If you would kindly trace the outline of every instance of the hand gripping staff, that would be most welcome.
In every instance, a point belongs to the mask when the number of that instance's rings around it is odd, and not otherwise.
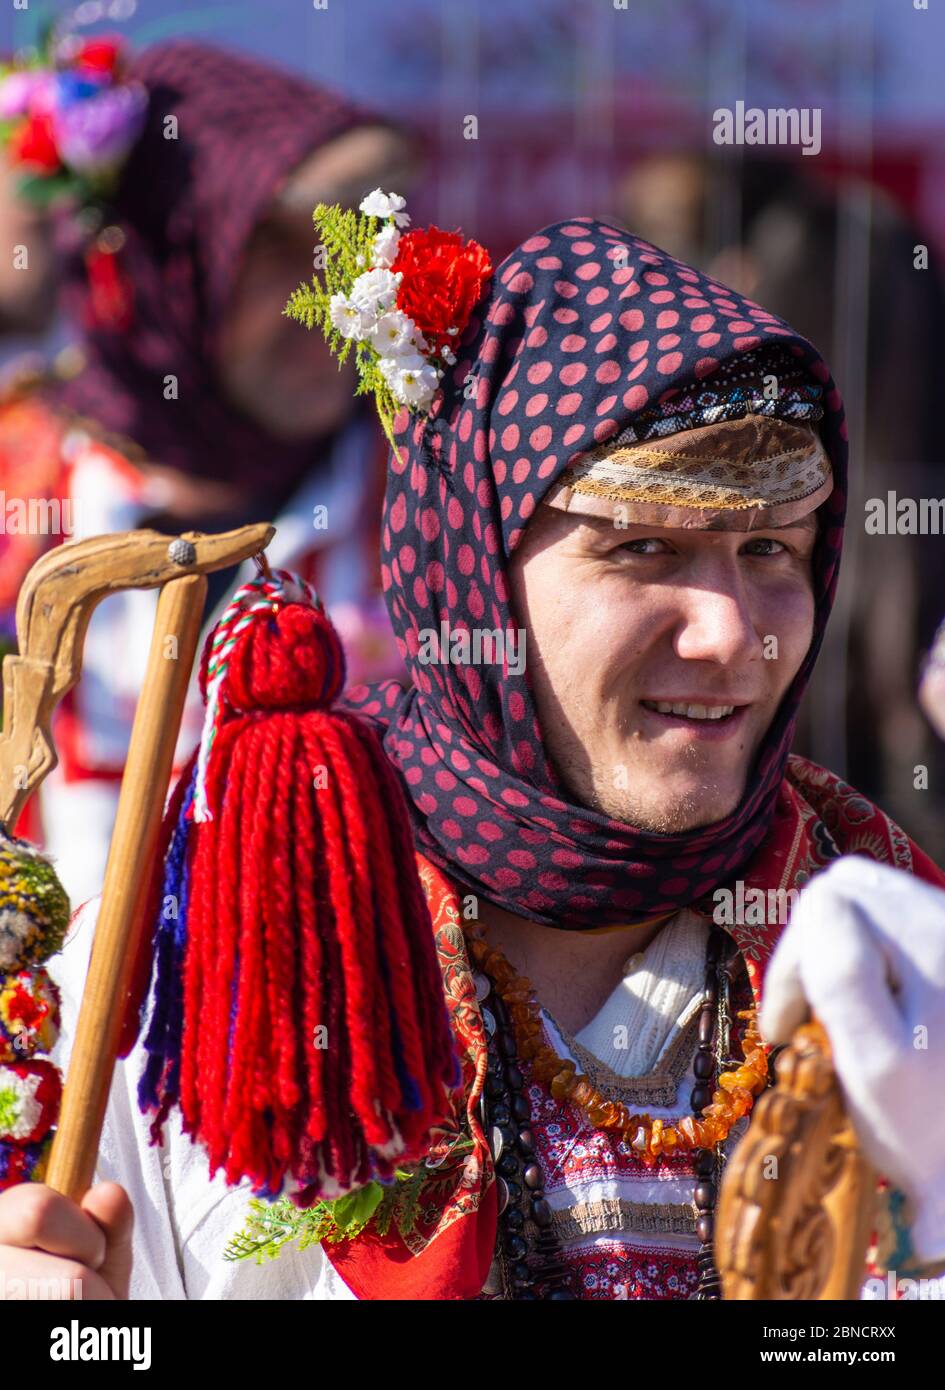
[[[0,821],[4,876],[0,918],[7,924],[4,984],[23,993],[36,975],[36,962],[51,952],[35,942],[30,909],[50,893],[48,866],[9,835],[28,797],[57,762],[49,726],[56,704],[80,678],[84,638],[93,609],[110,593],[131,588],[160,588],[146,677],[135,715],[105,877],[101,907],[59,1121],[44,1179],[50,1186],[78,1201],[91,1184],[113,1071],[131,969],[145,925],[143,909],[188,684],[199,635],[209,572],[232,566],[262,550],[274,534],[271,525],[256,524],[218,535],[187,534],[176,539],[148,530],[102,536],[61,545],[42,557],[30,571],[19,594],[16,617],[19,654],[3,660],[4,726],[0,738]],[[20,1123],[12,1127],[10,1172],[29,1177],[29,1164],[17,1167],[36,1132],[37,1101],[52,1084],[49,1062],[15,1061],[4,1071],[9,1108]],[[17,940],[24,952],[16,959]]]

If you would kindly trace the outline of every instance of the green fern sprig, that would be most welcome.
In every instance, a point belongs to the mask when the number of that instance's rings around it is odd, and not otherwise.
[[[286,1244],[297,1241],[300,1251],[315,1243],[334,1243],[357,1236],[368,1225],[383,1197],[384,1190],[378,1182],[370,1184],[333,1202],[318,1201],[310,1208],[301,1210],[286,1196],[269,1205],[255,1198],[250,1201],[250,1214],[243,1230],[230,1239],[223,1258],[232,1261],[255,1257],[257,1263],[276,1258]]]
[[[417,1180],[412,1172],[398,1170],[395,1183],[387,1186],[374,1181],[332,1202],[319,1201],[309,1208],[301,1210],[286,1196],[269,1205],[253,1198],[250,1203],[250,1213],[245,1228],[231,1239],[224,1253],[224,1259],[232,1261],[255,1257],[257,1263],[276,1258],[286,1244],[297,1241],[300,1251],[311,1245],[324,1242],[331,1244],[357,1237],[378,1216],[377,1229],[385,1235],[400,1203],[395,1189]]]
[[[224,1260],[233,1261],[255,1257],[258,1264],[276,1258],[285,1244],[298,1240],[300,1249],[326,1238],[330,1224],[325,1215],[311,1211],[290,1213],[282,1208],[282,1203],[267,1204],[257,1199],[251,1199],[250,1212],[244,1229],[231,1238],[224,1253]]]
[[[231,1238],[224,1253],[224,1260],[233,1261],[255,1258],[257,1265],[276,1258],[287,1244],[297,1241],[300,1251],[319,1243],[333,1244],[358,1237],[369,1225],[382,1237],[387,1235],[393,1224],[401,1235],[407,1235],[416,1224],[424,1189],[431,1180],[431,1170],[423,1162],[415,1167],[395,1170],[395,1182],[388,1184],[372,1182],[334,1201],[318,1201],[305,1210],[299,1209],[286,1195],[269,1204],[254,1198],[249,1203],[250,1212],[243,1230]],[[460,1157],[472,1148],[472,1138],[463,1132],[449,1149],[451,1158]]]
[[[386,438],[395,452],[398,446],[394,435],[393,422],[401,407],[381,373],[377,364],[379,360],[368,345],[356,344],[359,376],[359,383],[355,394],[364,394],[373,393],[377,412]]]

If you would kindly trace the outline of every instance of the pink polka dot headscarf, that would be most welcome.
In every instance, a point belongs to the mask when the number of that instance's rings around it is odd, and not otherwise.
[[[840,396],[818,351],[783,321],[714,280],[617,227],[588,217],[551,225],[527,240],[497,269],[490,292],[467,327],[440,399],[427,419],[401,418],[403,443],[390,463],[382,539],[383,580],[392,622],[413,683],[406,691],[395,682],[350,690],[348,703],[383,726],[387,752],[404,777],[418,849],[465,889],[526,918],[571,930],[638,921],[693,903],[739,873],[770,833],[800,700],[821,643],[835,591],[845,507],[846,432]],[[836,482],[823,514],[814,562],[816,617],[812,645],[766,736],[741,804],[721,822],[688,832],[663,834],[638,829],[571,801],[546,754],[526,671],[514,676],[505,664],[431,662],[429,633],[515,628],[506,566],[540,500],[569,464],[607,439],[640,438],[744,414],[749,410],[795,418],[817,418]],[[731,367],[778,362],[779,400],[764,401],[736,383],[754,375]]]

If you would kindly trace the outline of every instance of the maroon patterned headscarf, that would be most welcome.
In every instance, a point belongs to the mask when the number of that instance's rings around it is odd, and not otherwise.
[[[194,475],[237,483],[253,491],[286,494],[313,464],[313,444],[278,441],[225,400],[217,384],[215,366],[221,321],[234,287],[248,239],[288,175],[316,148],[352,127],[377,119],[333,94],[275,68],[193,41],[177,41],[144,49],[132,62],[128,74],[149,89],[148,122],[124,169],[109,213],[127,234],[119,259],[134,288],[133,321],[127,330],[88,330],[83,345],[89,365],[57,393],[61,404],[136,442],[151,459]],[[67,280],[67,305],[80,325],[87,319],[88,283],[81,257],[76,256]],[[164,378],[177,377],[178,399],[164,399]]]
[[[801,697],[818,652],[835,591],[845,506],[846,433],[842,404],[827,367],[811,344],[759,306],[620,228],[585,217],[547,227],[523,243],[497,270],[490,296],[468,327],[440,403],[428,421],[404,425],[404,443],[390,463],[383,538],[383,575],[390,615],[413,683],[405,692],[394,682],[349,691],[350,704],[382,725],[388,754],[403,774],[419,849],[467,890],[524,917],[570,929],[637,922],[696,901],[744,867],[771,828]],[[741,802],[723,821],[672,835],[638,829],[572,802],[548,759],[528,679],[495,664],[439,664],[421,660],[423,629],[515,629],[507,565],[539,501],[569,463],[607,439],[649,437],[749,411],[820,421],[835,480],[814,555],[815,629],[810,648],[767,733]],[[754,379],[765,364],[775,365],[781,390],[775,402],[737,381]]]

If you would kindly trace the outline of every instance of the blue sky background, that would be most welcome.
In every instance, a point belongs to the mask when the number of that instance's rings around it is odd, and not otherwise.
[[[658,82],[696,110],[715,104],[718,87],[738,83],[738,95],[755,104],[817,104],[861,117],[874,108],[891,127],[945,124],[941,56],[945,49],[945,6],[930,0],[928,11],[917,11],[912,0],[765,0],[628,0],[626,11],[616,11],[613,0],[326,0],[322,10],[310,0],[233,0],[225,4],[182,3],[178,0],[140,0],[134,18],[124,27],[139,43],[191,33],[279,60],[314,77],[321,77],[386,109],[408,101],[436,107],[449,77],[461,74],[487,102],[535,112],[570,104],[584,83],[597,83],[620,103],[640,84]],[[8,0],[0,15],[0,43],[6,48],[31,40],[43,7],[35,0],[20,12]]]

